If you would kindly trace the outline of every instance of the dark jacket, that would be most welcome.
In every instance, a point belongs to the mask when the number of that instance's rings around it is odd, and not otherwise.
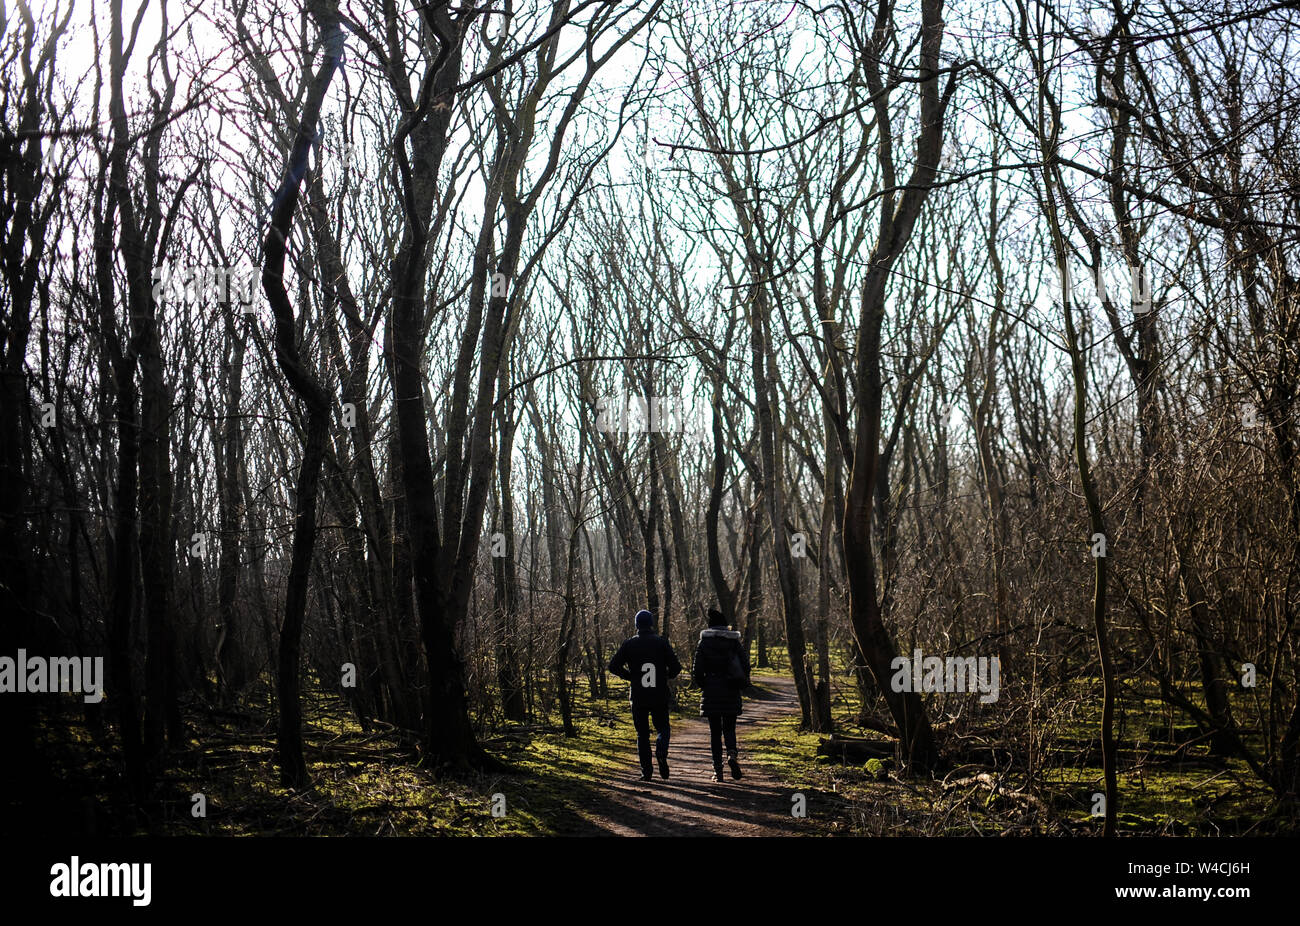
[[[750,669],[748,655],[742,646],[740,632],[713,626],[702,631],[696,653],[692,673],[693,683],[702,689],[701,715],[738,715],[742,709],[741,690],[748,686]],[[733,654],[737,656],[745,678],[739,681],[730,679],[728,670]]]
[[[610,662],[608,668],[612,674],[631,682],[631,703],[637,707],[663,707],[669,705],[669,694],[667,681],[680,675],[682,667],[668,640],[651,630],[641,630],[633,637],[625,641]],[[648,670],[648,666],[653,666],[653,673]]]

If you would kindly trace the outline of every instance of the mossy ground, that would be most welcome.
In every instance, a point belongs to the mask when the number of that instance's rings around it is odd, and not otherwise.
[[[556,715],[536,724],[485,731],[480,739],[487,752],[510,767],[509,774],[437,774],[422,765],[417,751],[389,732],[364,732],[346,706],[335,696],[314,692],[304,697],[304,748],[313,787],[295,793],[277,780],[274,715],[252,706],[264,699],[250,698],[238,711],[187,713],[187,747],[173,750],[143,813],[129,811],[116,731],[93,737],[78,712],[54,704],[42,713],[36,747],[42,763],[40,787],[12,795],[6,809],[60,821],[60,826],[104,835],[130,833],[241,835],[581,835],[601,832],[590,811],[602,805],[601,785],[614,776],[626,776],[635,756],[635,734],[622,690],[603,701],[575,689],[575,737],[565,737]],[[195,793],[206,799],[206,817],[192,815]],[[685,697],[675,719],[695,716]]]
[[[945,750],[951,753],[959,736],[978,744],[1010,745],[1012,758],[1003,763],[959,763],[938,779],[899,778],[892,763],[843,764],[815,754],[821,736],[800,729],[798,717],[748,731],[744,744],[754,758],[771,766],[784,784],[834,793],[840,799],[825,809],[837,830],[858,835],[920,835],[1085,834],[1101,830],[1093,796],[1105,790],[1099,754],[1100,680],[1083,678],[1039,695],[1037,731],[1030,730],[1023,715],[1000,704],[938,735]],[[1296,808],[1282,806],[1243,759],[1213,756],[1207,741],[1173,742],[1196,733],[1191,719],[1161,701],[1153,685],[1126,683],[1119,699],[1115,728],[1119,746],[1119,832],[1137,835],[1262,835],[1300,832]],[[858,726],[861,701],[839,658],[832,701],[836,733],[880,739],[880,734]],[[1234,716],[1249,717],[1249,708],[1267,693],[1233,691]],[[991,774],[997,793],[980,783],[945,788],[943,783],[983,774]],[[1031,773],[1026,760],[1031,740],[1037,768]],[[1261,748],[1261,736],[1247,735],[1248,746]],[[1187,685],[1185,694],[1199,702],[1195,685]]]
[[[603,832],[596,820],[607,781],[630,772],[636,740],[621,685],[604,701],[578,686],[574,689],[576,737],[564,737],[554,711],[535,724],[482,731],[484,748],[511,768],[512,774],[435,775],[393,732],[363,732],[343,701],[316,691],[304,698],[304,739],[313,788],[297,793],[280,786],[275,765],[274,719],[265,696],[251,697],[235,711],[187,713],[187,747],[174,750],[144,811],[132,811],[125,795],[117,736],[112,728],[93,734],[79,710],[59,701],[43,711],[37,732],[35,786],[9,795],[5,811],[41,815],[63,828],[81,832],[241,835],[575,835]],[[800,729],[797,715],[768,725],[743,727],[742,747],[750,762],[764,764],[784,786],[818,795],[807,810],[826,831],[848,834],[951,835],[1094,832],[1100,824],[1091,809],[1102,780],[1096,745],[1099,728],[1098,684],[1084,678],[1041,697],[1033,725],[1002,703],[939,734],[946,750],[982,741],[1007,750],[1006,762],[971,762],[948,771],[948,781],[990,773],[999,793],[977,783],[945,788],[943,779],[900,779],[894,766],[843,765],[815,755],[820,736]],[[1295,810],[1280,810],[1269,791],[1240,759],[1211,756],[1206,743],[1170,743],[1150,732],[1191,724],[1142,687],[1127,686],[1120,701],[1120,831],[1156,835],[1297,832]],[[849,735],[881,736],[856,726],[860,705],[852,680],[838,672],[832,692],[836,731]],[[761,694],[766,673],[782,673],[782,653],[773,649],[771,667],[754,673]],[[684,695],[677,720],[695,716],[691,696]],[[207,816],[193,817],[193,794],[206,798]]]

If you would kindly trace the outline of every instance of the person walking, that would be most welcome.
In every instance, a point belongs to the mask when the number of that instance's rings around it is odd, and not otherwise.
[[[652,721],[656,732],[655,753],[662,778],[669,779],[668,751],[670,739],[669,694],[667,682],[680,674],[682,667],[668,640],[654,632],[654,615],[642,609],[635,616],[636,635],[623,643],[608,665],[609,672],[631,683],[630,699],[633,721],[637,734],[638,755],[642,772],[639,780],[648,781],[653,778],[649,728]]]
[[[700,714],[708,718],[714,771],[712,778],[714,782],[723,780],[722,750],[724,737],[733,780],[743,777],[739,763],[736,736],[736,720],[742,709],[741,690],[749,685],[750,666],[748,656],[741,643],[741,633],[728,628],[722,613],[712,609],[708,612],[709,626],[701,632],[692,669],[692,682],[702,690]]]

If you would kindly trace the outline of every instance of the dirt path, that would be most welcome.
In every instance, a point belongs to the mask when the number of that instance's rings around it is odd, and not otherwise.
[[[670,778],[664,781],[656,774],[653,782],[638,781],[640,770],[635,754],[629,754],[625,772],[603,788],[598,809],[589,808],[588,820],[610,835],[689,836],[779,836],[811,833],[809,821],[791,815],[793,788],[778,783],[765,769],[748,760],[743,740],[746,728],[798,713],[798,702],[791,679],[768,676],[754,679],[770,693],[765,699],[746,698],[737,725],[743,779],[733,781],[728,770],[725,782],[711,782],[712,764],[707,720],[697,716],[687,720],[673,719],[669,754]],[[688,699],[698,697],[696,692],[687,692]]]

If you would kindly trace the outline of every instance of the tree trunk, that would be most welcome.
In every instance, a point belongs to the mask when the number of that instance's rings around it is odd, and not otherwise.
[[[279,701],[278,745],[281,783],[288,788],[303,788],[310,782],[303,754],[299,687],[301,643],[316,530],[316,512],[321,464],[326,450],[329,397],[305,364],[297,344],[293,310],[283,278],[289,236],[307,165],[309,149],[317,137],[317,123],[325,94],[343,55],[343,35],[336,15],[323,13],[317,23],[325,56],[307,91],[302,118],[296,130],[283,178],[277,189],[263,252],[262,285],[275,317],[275,355],[278,363],[291,388],[306,407],[305,437],[297,482],[294,530],[283,623],[280,628],[278,697]]]

